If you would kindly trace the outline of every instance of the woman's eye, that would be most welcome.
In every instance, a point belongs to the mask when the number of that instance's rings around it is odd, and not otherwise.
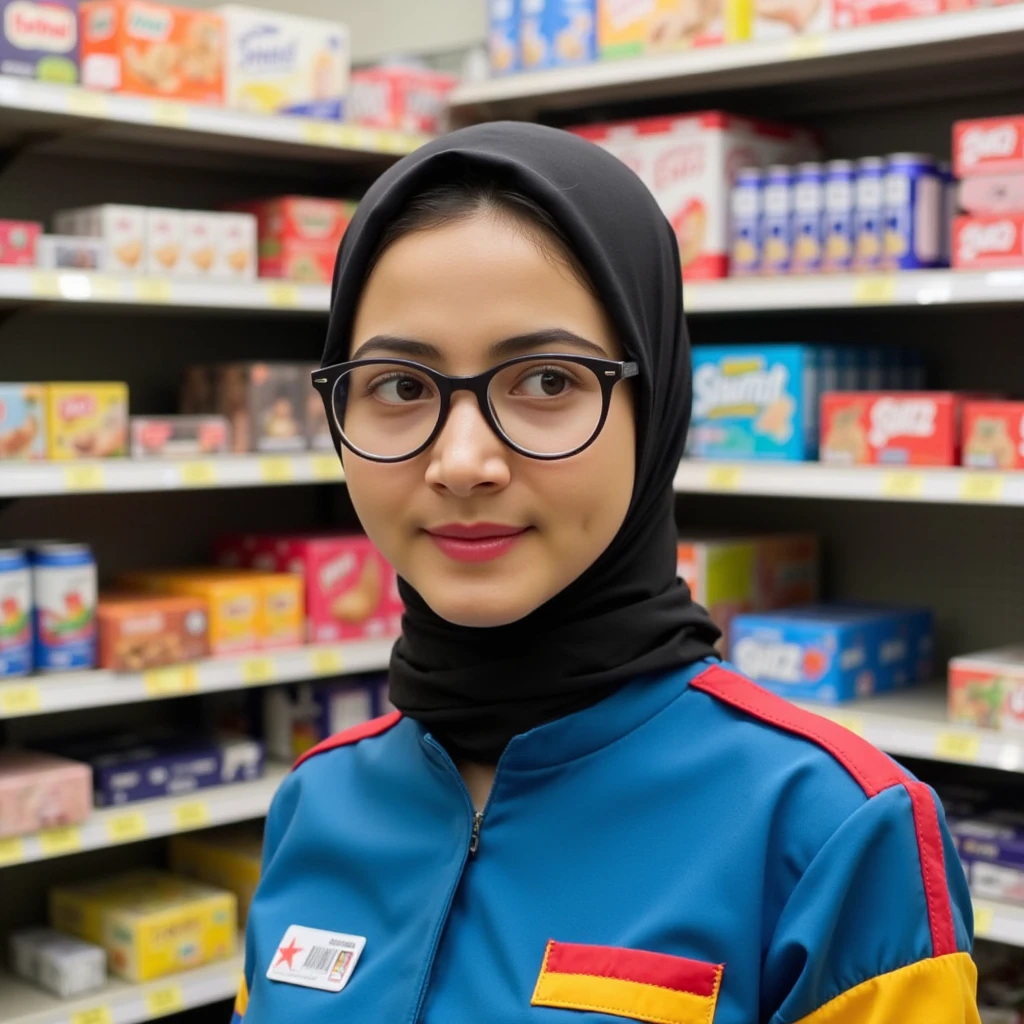
[[[573,382],[567,373],[555,368],[541,368],[531,372],[522,378],[516,388],[516,392],[530,397],[545,398],[557,397],[564,394],[572,388]]]
[[[428,387],[424,381],[412,376],[403,375],[389,377],[378,380],[371,387],[372,392],[379,400],[390,403],[399,404],[419,401],[429,397]]]

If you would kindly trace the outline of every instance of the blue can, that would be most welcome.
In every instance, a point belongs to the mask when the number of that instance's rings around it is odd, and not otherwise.
[[[731,209],[732,229],[730,273],[734,276],[748,276],[759,272],[761,264],[761,236],[762,226],[764,174],[759,168],[746,168],[738,172],[731,196]]]
[[[795,176],[793,190],[793,245],[791,257],[791,270],[796,273],[815,273],[821,270],[824,246],[824,196],[825,174],[821,163],[808,162],[798,165]]]
[[[864,157],[857,162],[855,202],[855,230],[854,267],[859,270],[877,270],[883,265],[884,247],[884,189],[886,165],[884,159],[877,157]]]
[[[520,10],[519,0],[488,0],[489,24],[488,47],[491,72],[494,76],[514,73],[520,70],[520,57],[519,32]]]
[[[824,233],[822,269],[827,272],[844,272],[852,269],[854,261],[855,239],[855,199],[856,171],[853,162],[848,160],[834,160],[826,164],[824,192]]]
[[[885,236],[884,265],[887,269],[907,270],[942,266],[944,244],[942,224],[946,205],[945,182],[934,159],[926,154],[900,153],[888,157],[884,190]]]
[[[41,672],[63,672],[94,668],[96,661],[96,630],[97,576],[96,563],[88,546],[84,544],[50,542],[37,545],[30,552],[34,606],[34,659],[36,669]]]
[[[29,562],[25,552],[15,548],[0,550],[0,680],[25,675],[31,672],[33,667],[32,634],[32,588]]]
[[[793,201],[793,172],[789,166],[775,165],[767,168],[764,191],[762,242],[762,272],[769,275],[789,273],[792,253]]]

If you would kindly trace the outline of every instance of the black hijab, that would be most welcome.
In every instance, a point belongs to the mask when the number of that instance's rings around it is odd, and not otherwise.
[[[681,667],[712,655],[719,632],[677,577],[673,479],[683,451],[691,408],[691,365],[688,335],[683,313],[681,271],[675,235],[647,188],[622,162],[591,143],[563,131],[526,123],[503,122],[475,126],[438,138],[391,167],[370,187],[346,233],[336,266],[324,366],[347,360],[354,315],[370,261],[383,231],[417,193],[441,180],[489,172],[541,205],[561,227],[593,282],[629,359],[637,361],[641,372],[636,380],[637,466],[631,504],[619,533],[597,561],[567,588],[519,622],[493,628],[458,627],[437,616],[407,582],[399,581],[407,613],[389,665],[392,703],[435,735],[455,757],[495,762],[511,738],[538,725],[595,704],[637,676]]]

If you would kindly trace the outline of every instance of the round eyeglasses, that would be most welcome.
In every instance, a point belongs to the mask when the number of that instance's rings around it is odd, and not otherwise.
[[[435,440],[446,422],[453,394],[461,389],[472,392],[487,423],[501,440],[519,454],[542,460],[564,459],[585,450],[596,439],[605,423],[614,384],[638,374],[638,364],[595,357],[558,354],[541,354],[512,358],[474,376],[453,377],[407,359],[364,359],[334,365],[312,372],[312,383],[323,399],[336,445],[340,443],[362,458],[379,462],[398,462],[418,455]]]

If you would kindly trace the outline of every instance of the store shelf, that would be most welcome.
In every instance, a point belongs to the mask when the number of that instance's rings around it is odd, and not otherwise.
[[[260,455],[214,456],[197,460],[153,459],[109,459],[66,462],[0,462],[0,498],[91,493],[114,493],[272,486],[341,482],[344,478],[340,463],[335,453],[302,453],[289,455]]]
[[[155,799],[114,807],[98,809],[82,824],[62,827],[24,836],[0,839],[0,868],[116,846],[127,843],[262,817],[266,814],[277,788],[290,771],[290,766],[268,764],[265,776],[258,781],[201,789],[180,797]]]
[[[524,73],[461,85],[452,96],[453,115],[462,122],[506,116],[535,117],[540,111],[571,108],[669,94],[675,97],[726,89],[749,88],[762,85],[867,76],[914,67],[942,67],[952,61],[980,60],[1018,52],[1024,42],[1024,8],[1012,6],[890,22],[816,36],[704,48],[652,57],[599,62],[541,72]]]
[[[103,670],[29,677],[0,684],[0,719],[48,714],[98,707],[112,706],[258,686],[264,686],[387,669],[394,640],[386,639],[310,645],[292,649],[217,658],[140,673],[115,673]]]
[[[236,994],[243,969],[243,957],[238,956],[144,985],[138,985],[112,979],[103,990],[77,999],[61,1000],[9,974],[0,972],[0,1003],[4,1024],[138,1024],[174,1013],[233,998]]]
[[[1024,506],[1024,472],[988,472],[960,469],[839,467],[810,462],[718,462],[689,459],[682,462],[675,478],[675,490],[680,493],[712,493],[751,496],[911,502],[976,505]]]
[[[976,937],[1013,946],[1024,947],[1024,907],[974,898],[975,930]]]

